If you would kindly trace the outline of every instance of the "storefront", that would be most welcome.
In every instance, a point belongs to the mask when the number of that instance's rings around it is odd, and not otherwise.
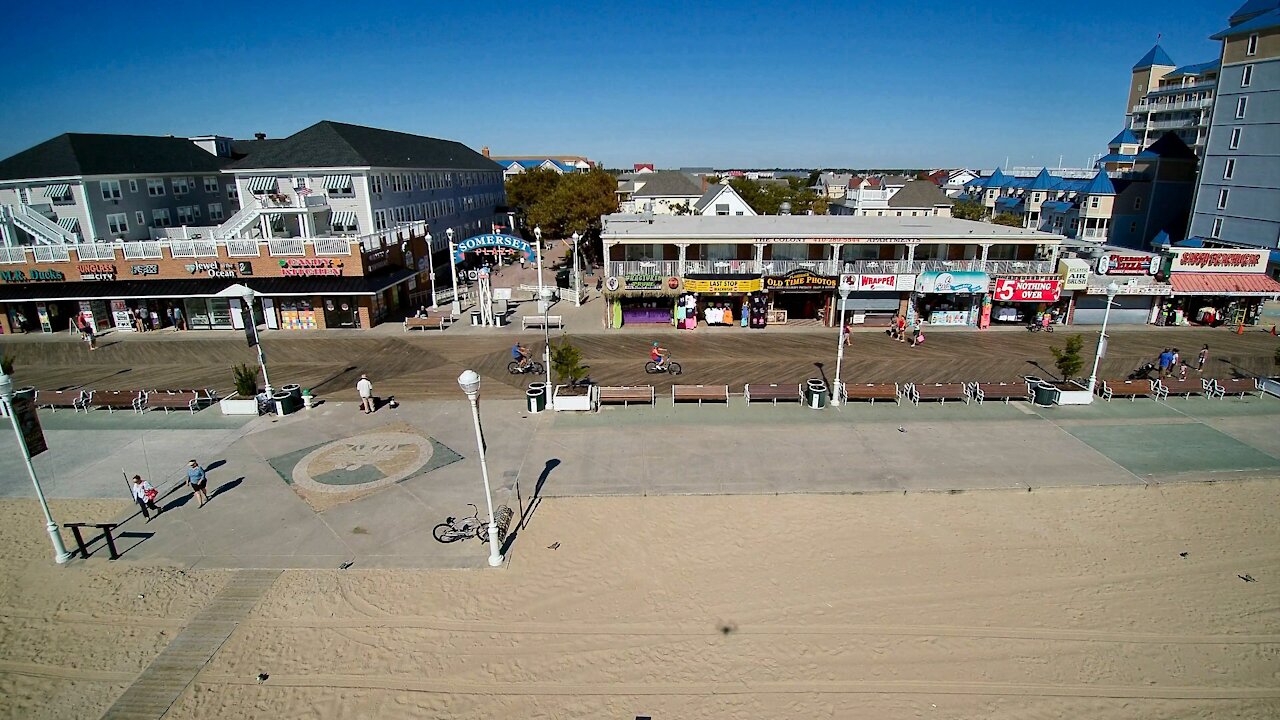
[[[670,326],[674,318],[676,300],[682,290],[681,278],[649,273],[629,273],[620,277],[614,276],[607,278],[604,287],[607,309],[606,326],[611,328],[641,324]]]
[[[693,274],[685,276],[683,286],[685,293],[677,301],[676,310],[678,325],[681,329],[690,329],[700,322],[713,326],[743,326],[743,314],[749,312],[749,295],[763,291],[763,279],[757,275],[735,274],[720,275],[712,274]]]
[[[943,326],[976,326],[990,280],[986,272],[960,271],[923,272],[917,277],[914,303],[908,312],[909,316],[913,313],[929,324]]]
[[[1039,320],[1045,312],[1057,309],[1061,297],[1062,281],[1056,278],[1000,277],[994,280],[988,297],[983,307],[979,325],[984,328],[992,324],[1029,323]],[[1065,307],[1060,310],[1065,314]]]
[[[1269,255],[1267,250],[1175,248],[1170,250],[1166,265],[1172,290],[1170,299],[1160,314],[1159,323],[1169,325],[1252,325],[1258,322],[1262,302],[1280,296],[1280,283],[1265,274]]]
[[[905,295],[915,289],[916,275],[902,274],[847,274],[840,277],[840,294],[844,298],[837,309],[846,313],[846,321],[852,324],[867,324],[877,326],[887,326],[894,316],[902,312]]]
[[[808,269],[796,269],[782,275],[764,277],[764,287],[767,293],[770,315],[784,322],[799,320],[825,320],[831,317],[831,309],[838,282],[838,278],[816,274]]]

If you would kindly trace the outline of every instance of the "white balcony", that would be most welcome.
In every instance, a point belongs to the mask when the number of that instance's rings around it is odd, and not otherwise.
[[[696,260],[686,261],[684,268],[684,274],[760,274],[760,267],[752,260],[736,259],[732,260]]]
[[[608,276],[624,276],[628,274],[652,274],[666,276],[674,276],[678,274],[678,262],[665,260],[642,260],[638,261],[609,261],[608,266]]]
[[[1199,119],[1179,119],[1181,120],[1158,121],[1148,123],[1146,127],[1151,130],[1183,129],[1201,126],[1207,123]]]
[[[767,275],[781,275],[798,270],[807,270],[819,275],[832,276],[836,274],[835,262],[825,260],[765,260],[762,264],[763,273]]]
[[[842,273],[873,274],[908,274],[912,272],[912,264],[903,258],[902,260],[867,260],[845,261],[841,264]]]

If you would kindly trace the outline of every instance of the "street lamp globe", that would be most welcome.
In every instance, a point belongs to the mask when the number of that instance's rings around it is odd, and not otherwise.
[[[451,227],[446,229],[446,234],[449,241],[452,242],[454,235],[454,229]]]
[[[534,233],[535,237],[539,243],[541,243],[542,237],[542,231],[539,225],[534,228]]]
[[[1114,280],[1107,285],[1106,290],[1106,294],[1109,300],[1114,298],[1119,292],[1119,287]]]
[[[463,372],[458,378],[458,383],[460,388],[469,398],[474,400],[478,396],[480,387],[480,376],[475,371],[468,369]]]
[[[252,305],[255,295],[254,291],[250,288],[246,287],[242,296],[247,304]]]

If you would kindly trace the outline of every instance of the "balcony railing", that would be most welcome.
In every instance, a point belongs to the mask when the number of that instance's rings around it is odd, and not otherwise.
[[[169,243],[171,257],[178,258],[218,257],[217,242],[205,240],[174,240]]]
[[[752,260],[696,260],[686,261],[683,274],[760,274],[760,267]]]
[[[231,239],[224,242],[227,248],[227,253],[229,257],[260,257],[261,253],[259,241],[255,240],[243,240]]]
[[[0,247],[0,264],[5,264],[26,263],[26,255],[25,248],[19,247]]]
[[[77,256],[80,261],[113,261],[117,258],[115,252],[119,244],[95,243],[75,245]]]
[[[302,239],[290,238],[277,239],[273,238],[268,240],[268,251],[271,256],[305,256],[305,249]]]
[[[1206,124],[1205,121],[1197,119],[1180,119],[1182,120],[1159,121],[1147,123],[1147,128],[1154,130],[1191,128]]]
[[[735,273],[779,275],[798,269],[807,269],[819,275],[833,276],[839,274],[914,274],[922,272],[973,271],[1002,275],[1039,275],[1055,273],[1056,263],[1048,260],[983,260],[977,259],[945,260],[927,259],[910,261],[899,259],[895,260],[861,260],[836,262],[828,260],[766,260],[757,268],[753,260],[685,261],[685,274],[724,274]],[[678,274],[679,263],[675,261],[609,261],[607,270],[609,275],[620,276],[632,273],[657,274],[669,276]],[[1092,231],[1104,236],[1104,231]]]
[[[315,255],[319,256],[346,255],[351,255],[351,246],[352,240],[344,237],[330,237],[326,238],[315,238],[313,241]]]
[[[70,258],[67,246],[33,246],[33,257],[36,262],[68,262]]]
[[[608,274],[614,276],[624,276],[628,274],[653,274],[667,276],[673,276],[678,274],[678,262],[665,260],[642,260],[638,261],[609,261]]]
[[[1213,105],[1214,100],[1211,97],[1192,100],[1187,100],[1170,103],[1142,103],[1132,106],[1132,113],[1155,113],[1186,110],[1194,110],[1208,108]]]
[[[902,260],[867,260],[843,261],[841,265],[842,273],[851,274],[908,274],[912,272],[912,264],[903,258]]]
[[[163,257],[162,246],[160,242],[125,242],[123,245],[125,259],[157,259]]]
[[[835,263],[828,260],[766,260],[762,262],[763,273],[769,275],[782,275],[797,270],[808,270],[819,275],[835,275]]]
[[[1004,275],[1029,274],[1049,274],[1055,272],[1056,266],[1054,262],[1049,260],[987,260],[985,267],[985,271],[991,274]]]
[[[1210,80],[1206,80],[1189,84],[1163,86],[1148,91],[1148,95],[1162,95],[1172,93],[1190,92],[1195,90],[1216,88],[1217,84],[1217,78]]]

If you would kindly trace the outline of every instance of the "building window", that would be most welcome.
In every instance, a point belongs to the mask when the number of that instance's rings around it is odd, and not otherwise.
[[[206,176],[204,179],[204,188],[206,193],[217,193],[219,190],[219,179],[215,176]]]
[[[1241,132],[1242,128],[1233,128],[1230,135],[1229,149],[1238,149],[1240,144]]]
[[[122,197],[120,182],[117,180],[100,181],[101,194],[104,200],[116,200]]]
[[[1131,235],[1137,232],[1137,227],[1138,223],[1136,221],[1132,221],[1130,225],[1130,229],[1129,231]]]
[[[1246,52],[1247,57],[1256,55],[1259,35],[1257,34],[1253,34],[1248,37]]]
[[[174,193],[177,196],[186,195],[190,190],[191,178],[180,177],[182,178],[173,178],[172,182]]]
[[[138,193],[138,184],[136,179],[131,179],[127,182],[129,182],[129,188],[131,193]]]
[[[164,196],[166,193],[163,179],[149,178],[147,180],[148,195],[154,197]]]
[[[171,223],[169,211],[167,208],[152,209],[152,226],[157,228],[162,227],[169,227]]]
[[[128,233],[127,215],[123,213],[117,214],[109,214],[106,216],[109,232],[112,234]]]
[[[192,213],[193,217],[197,219],[201,218],[201,209],[200,205],[192,205]]]
[[[211,221],[220,221],[224,217],[221,203],[210,203],[208,206],[208,216]]]
[[[177,217],[179,225],[190,225],[193,221],[193,216],[191,206],[181,206],[177,208]]]
[[[1211,239],[1216,239],[1220,238],[1223,219],[1219,217],[1213,219],[1213,221],[1210,233]]]
[[[144,211],[135,211],[135,217],[136,221],[139,226],[145,227],[146,223]]]
[[[1235,166],[1235,158],[1227,158],[1224,167],[1223,179],[1229,180],[1233,178]]]
[[[1237,101],[1235,116],[1236,119],[1244,119],[1246,115],[1248,97],[1240,97]]]
[[[1226,209],[1229,197],[1229,189],[1223,188],[1219,190],[1217,205],[1217,209]]]
[[[374,227],[375,231],[385,230],[387,227],[386,210],[374,210]]]
[[[1142,206],[1142,198],[1143,197],[1139,196],[1134,198],[1134,210],[1140,210]]]
[[[238,188],[236,184],[233,183],[226,186],[227,194],[227,199],[233,201],[238,201]]]
[[[1099,197],[1095,196],[1090,197],[1090,202],[1089,207],[1095,209],[1099,207]]]
[[[1252,75],[1254,65],[1250,64],[1243,67],[1241,79],[1241,88],[1250,87]]]
[[[369,176],[370,192],[373,193],[382,193],[382,175],[372,174]]]

